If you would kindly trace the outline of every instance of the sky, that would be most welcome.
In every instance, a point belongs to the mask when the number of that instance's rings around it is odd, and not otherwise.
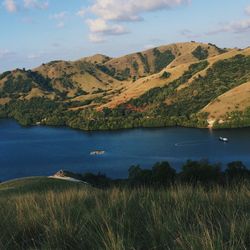
[[[161,45],[194,40],[194,41],[215,43],[220,47],[237,47],[244,48],[250,46],[250,0],[118,0],[0,0],[0,72],[17,68],[32,68],[53,60],[73,60],[99,53],[115,57]]]

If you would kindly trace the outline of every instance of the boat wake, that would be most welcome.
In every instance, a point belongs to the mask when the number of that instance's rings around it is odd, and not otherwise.
[[[202,140],[204,141],[187,141],[179,142],[174,144],[175,147],[180,147],[191,146],[195,146],[205,144],[207,144],[211,141],[207,140]]]

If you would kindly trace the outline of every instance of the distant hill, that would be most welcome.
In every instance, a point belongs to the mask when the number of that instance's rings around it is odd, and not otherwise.
[[[53,61],[31,70],[18,69],[0,74],[0,117],[13,117],[23,124],[27,125],[37,123],[56,125],[62,124],[83,129],[105,129],[135,127],[148,127],[178,125],[197,127],[207,127],[208,125],[216,127],[238,127],[250,125],[249,110],[249,101],[250,95],[248,89],[250,78],[250,48],[242,49],[222,49],[213,44],[191,42],[166,45],[154,48],[141,52],[135,53],[117,58],[111,58],[107,56],[98,54],[75,61]],[[37,102],[42,113],[34,114]],[[53,112],[49,114],[45,113],[48,105],[52,107]],[[20,116],[25,109],[26,116]]]

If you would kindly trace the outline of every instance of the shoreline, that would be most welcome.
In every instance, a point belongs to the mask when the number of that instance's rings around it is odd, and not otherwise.
[[[184,125],[170,126],[161,126],[149,127],[137,126],[139,127],[123,128],[125,127],[110,129],[83,129],[75,127],[73,127],[65,125],[54,125],[42,124],[42,123],[38,125],[37,124],[23,125],[17,120],[13,118],[8,118],[10,117],[5,118],[1,117],[3,118],[0,118],[0,122],[5,120],[8,121],[13,121],[21,127],[24,128],[44,127],[53,128],[57,128],[72,129],[77,131],[88,132],[113,132],[113,131],[117,132],[122,131],[126,131],[140,129],[149,129],[151,130],[158,129],[177,128],[196,129],[212,131],[234,130],[243,129],[249,129],[250,125],[237,127],[229,127],[217,128],[209,125],[206,127],[182,126]]]

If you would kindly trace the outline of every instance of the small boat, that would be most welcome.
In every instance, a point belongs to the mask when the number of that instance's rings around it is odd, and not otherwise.
[[[91,152],[90,151],[90,155],[101,155],[105,154],[105,151],[103,150],[96,150]]]
[[[229,141],[228,138],[224,137],[219,137],[219,140],[223,142],[228,142]]]

